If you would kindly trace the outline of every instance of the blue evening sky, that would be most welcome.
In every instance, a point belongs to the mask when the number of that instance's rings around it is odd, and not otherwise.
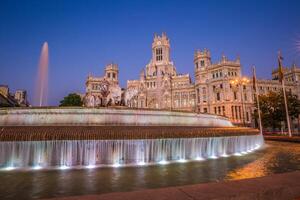
[[[148,63],[151,57],[151,44],[154,33],[166,32],[171,41],[171,57],[174,62],[179,73],[189,73],[194,79],[193,54],[196,49],[207,48],[211,50],[213,62],[218,61],[223,53],[231,59],[235,59],[240,54],[244,75],[251,75],[251,65],[256,65],[258,77],[263,78],[271,78],[271,72],[277,65],[277,54],[278,48],[282,50],[285,65],[290,65],[294,62],[300,65],[300,53],[296,45],[300,38],[300,1],[284,0],[250,0],[230,1],[220,0],[200,1],[184,0],[180,1],[172,0],[168,1],[160,0],[139,1],[129,0],[125,1],[55,0],[34,0],[30,1],[22,0],[0,0],[0,84],[8,84],[11,90],[24,89],[28,91],[31,100],[33,96],[39,58],[42,45],[44,41],[48,41],[50,54],[49,79],[49,105],[57,105],[64,96],[71,92],[77,92],[84,93],[86,76],[90,73],[98,76],[103,75],[104,66],[111,62],[118,63],[120,71],[120,83],[122,87],[126,87],[126,79],[138,79],[140,70]]]

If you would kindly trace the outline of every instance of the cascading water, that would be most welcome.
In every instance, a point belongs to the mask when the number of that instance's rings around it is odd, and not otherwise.
[[[34,169],[47,168],[59,168],[63,169],[71,167],[84,167],[107,166],[139,165],[160,163],[158,164],[164,164],[169,162],[206,159],[210,158],[225,157],[231,155],[241,155],[256,149],[264,143],[262,135],[251,135],[249,136],[210,137],[204,138],[181,138],[159,139],[125,140],[66,140],[44,141],[28,141],[0,142],[0,165],[1,169],[30,168]]]
[[[37,106],[46,106],[47,104],[48,76],[48,68],[49,58],[48,43],[46,42],[44,42],[42,48],[41,53],[38,70],[38,74],[37,79],[35,92],[34,105]]]

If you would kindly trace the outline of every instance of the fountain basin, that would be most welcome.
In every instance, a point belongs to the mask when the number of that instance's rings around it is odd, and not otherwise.
[[[225,117],[208,114],[200,114],[188,112],[169,111],[147,110],[120,109],[110,108],[103,108],[99,109],[95,108],[46,108],[24,109],[18,108],[20,109],[0,109],[0,126],[15,126],[26,125],[42,126],[49,125],[107,125],[111,124],[116,125],[126,125],[147,126],[151,125],[156,126],[161,125],[192,126],[215,127],[233,127],[232,123]]]
[[[213,159],[233,155],[243,155],[259,148],[264,143],[263,138],[256,129],[234,127],[228,119],[221,116],[183,112],[148,110],[116,109],[112,108],[98,109],[76,108],[43,108],[39,109],[0,109],[0,168],[5,170],[20,169],[30,169],[57,168],[61,169],[76,168],[93,168],[99,166],[111,166],[115,167],[132,165],[165,164],[172,162],[185,162],[191,160]]]

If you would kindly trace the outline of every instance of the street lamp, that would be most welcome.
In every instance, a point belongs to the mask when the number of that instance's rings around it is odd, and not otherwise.
[[[249,79],[245,77],[240,77],[242,78],[238,78],[230,81],[231,84],[238,86],[239,89],[241,93],[242,109],[242,116],[243,124],[245,127],[245,113],[244,102],[244,98],[243,93],[244,95],[244,90],[243,86],[247,85],[250,81]]]

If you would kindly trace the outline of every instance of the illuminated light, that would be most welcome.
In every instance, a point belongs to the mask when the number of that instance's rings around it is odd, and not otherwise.
[[[142,162],[138,162],[138,165],[142,166],[146,164],[145,162],[141,161]]]
[[[242,154],[240,153],[236,153],[233,155],[238,156],[242,156]]]
[[[168,161],[164,160],[162,160],[158,162],[159,164],[163,165],[168,164]]]
[[[34,170],[38,170],[43,168],[39,165],[37,165],[31,168]]]
[[[71,167],[64,165],[62,166],[60,166],[59,169],[64,170],[69,169]]]
[[[196,157],[195,160],[201,161],[199,160],[204,160],[204,158],[200,157]]]
[[[212,159],[217,159],[218,157],[214,155],[213,155],[208,158]]]
[[[249,152],[245,151],[242,151],[241,154],[247,154]]]
[[[183,163],[187,162],[187,160],[185,159],[179,159],[178,162]]]
[[[119,163],[115,163],[114,165],[113,163],[113,167],[117,168],[121,166]]]
[[[93,165],[89,165],[87,166],[86,167],[86,168],[91,169],[95,168],[97,166]]]
[[[229,157],[229,155],[225,153],[220,156],[222,157]]]
[[[9,167],[2,168],[4,169],[2,170],[9,171],[16,169],[16,167],[11,166]]]

